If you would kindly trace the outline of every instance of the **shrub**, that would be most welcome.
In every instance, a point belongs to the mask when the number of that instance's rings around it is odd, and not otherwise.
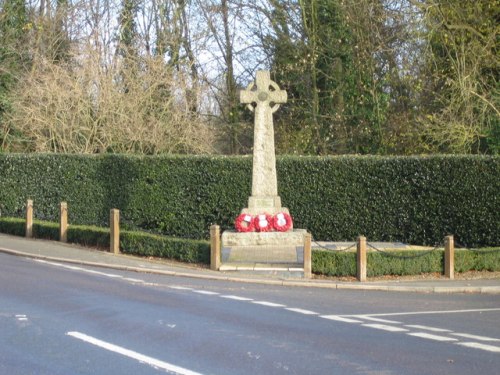
[[[173,238],[146,233],[127,231],[121,231],[120,236],[120,248],[122,253],[135,255],[157,257],[177,260],[188,263],[210,263],[210,246],[208,241]],[[110,241],[110,232],[108,228],[102,228],[93,226],[71,225],[68,228],[67,237],[68,243],[74,243],[89,247],[96,247],[104,249],[109,249]],[[56,223],[36,220],[33,225],[33,237],[51,240],[59,240],[59,225]],[[8,218],[0,217],[0,233],[5,233],[20,236],[25,236],[25,220],[17,218]]]
[[[344,156],[338,157],[280,157],[277,161],[279,192],[284,206],[288,207],[294,219],[295,227],[308,229],[317,240],[352,240],[362,233],[370,240],[393,241],[430,245],[441,242],[445,235],[453,234],[459,243],[469,246],[497,246],[500,239],[500,156],[477,156],[379,157]],[[251,185],[251,157],[175,156],[160,156],[156,157],[112,155],[87,156],[62,154],[0,154],[0,211],[6,216],[23,217],[26,198],[34,199],[36,217],[41,220],[57,221],[59,213],[58,206],[61,201],[68,202],[70,222],[74,224],[107,226],[110,208],[120,208],[123,228],[133,230],[139,229],[170,236],[194,239],[208,239],[210,224],[219,224],[223,230],[233,228],[233,222],[242,208],[246,207]]]

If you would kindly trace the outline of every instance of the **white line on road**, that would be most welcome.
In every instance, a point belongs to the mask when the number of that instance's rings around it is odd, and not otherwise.
[[[484,309],[475,309],[455,310],[433,311],[424,311],[410,312],[388,313],[365,314],[359,315],[348,315],[355,318],[358,317],[360,318],[364,316],[376,317],[377,316],[393,316],[414,315],[437,314],[462,313],[477,312],[500,311],[500,308],[488,308]]]
[[[284,305],[275,303],[264,301],[251,301],[252,303],[266,306],[271,307],[287,307]]]
[[[436,332],[451,332],[450,330],[439,328],[426,326],[420,325],[405,325],[405,327],[414,328],[418,329],[431,331]]]
[[[321,318],[337,321],[349,323],[362,323],[362,321],[348,318],[343,317],[336,315],[322,315]]]
[[[380,318],[376,318],[366,315],[358,315],[357,317],[361,318],[362,319],[379,322],[383,323],[394,324],[401,324],[401,322],[397,321],[381,319]]]
[[[211,291],[199,290],[191,290],[195,293],[207,295],[219,295],[219,293]]]
[[[457,339],[448,337],[435,335],[422,332],[411,332],[413,333],[408,333],[408,335],[423,338],[438,341],[457,341]]]
[[[145,363],[153,367],[176,373],[182,375],[201,375],[201,374],[175,365],[150,357],[125,348],[103,341],[79,332],[67,332],[66,335],[70,336],[96,346],[122,355],[136,360],[142,363]]]
[[[479,349],[492,352],[500,353],[500,347],[478,343],[472,342],[458,342],[455,344],[459,345],[472,348]]]
[[[27,321],[28,319],[26,315],[24,314],[19,314],[15,315],[15,318],[19,321]]]
[[[391,332],[408,332],[408,330],[403,328],[380,324],[362,324],[363,327],[368,327],[383,330]]]
[[[92,274],[95,274],[112,278],[122,278],[123,280],[123,276],[119,275],[101,272],[80,267],[62,264],[61,263],[51,262],[43,260],[38,259],[34,259],[34,261],[59,267],[72,270],[80,271]]]
[[[169,286],[169,288],[177,290],[193,290],[192,288],[179,286]]]
[[[500,339],[487,337],[474,335],[463,333],[452,333],[452,335],[462,337],[476,340],[483,341],[500,342]]]
[[[233,300],[242,301],[251,301],[254,299],[243,297],[232,295],[222,295],[219,297]]]
[[[144,280],[132,278],[124,277],[123,279],[127,281],[138,283],[145,283],[145,281]]]
[[[300,313],[306,315],[317,315],[319,314],[313,311],[297,308],[287,308],[285,309],[294,312]]]

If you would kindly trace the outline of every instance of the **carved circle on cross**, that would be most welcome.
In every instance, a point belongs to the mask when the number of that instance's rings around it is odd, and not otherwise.
[[[268,93],[264,91],[260,91],[259,93],[258,91],[257,97],[259,101],[263,102],[267,101],[269,97]],[[274,81],[270,81],[269,90],[270,91],[279,91],[280,89],[278,85]],[[279,109],[280,105],[279,103],[269,102],[272,113],[276,112]],[[249,91],[257,91],[258,89],[256,85],[256,82],[251,82],[247,87],[248,92]],[[254,112],[255,109],[253,103],[248,103],[247,107],[250,111]]]

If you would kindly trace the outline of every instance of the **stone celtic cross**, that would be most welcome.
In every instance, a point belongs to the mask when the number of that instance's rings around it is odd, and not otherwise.
[[[278,195],[274,138],[273,118],[273,114],[279,107],[279,105],[287,101],[287,94],[285,90],[281,90],[276,83],[271,80],[269,71],[258,71],[256,77],[256,81],[250,84],[247,89],[240,92],[240,100],[242,104],[247,104],[247,108],[255,113],[254,128],[253,166],[252,177],[252,194],[249,199],[248,208],[243,210],[243,212],[255,215],[265,213],[274,214],[281,211],[289,211],[281,207],[281,201]]]

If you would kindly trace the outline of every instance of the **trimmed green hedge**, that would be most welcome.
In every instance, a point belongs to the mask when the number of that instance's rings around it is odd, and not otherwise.
[[[208,241],[180,239],[140,232],[120,231],[120,246],[122,253],[134,255],[167,258],[189,263],[197,263],[210,264],[210,245]],[[367,253],[367,277],[373,277],[388,275],[415,275],[423,273],[443,272],[444,266],[444,250],[435,250],[420,256],[423,252],[415,251],[391,251],[390,253],[372,252]],[[350,252],[315,250],[312,253],[312,272],[316,274],[337,277],[356,276],[356,252]],[[483,271],[500,271],[500,249],[484,249],[480,251],[460,250],[456,249],[455,254],[455,272],[464,272],[472,270]],[[80,244],[85,246],[109,249],[110,234],[109,229],[96,227],[71,225],[68,229],[68,242]],[[58,224],[36,220],[33,226],[34,237],[52,240],[58,240],[59,234]],[[25,220],[17,218],[6,218],[0,217],[0,232],[24,237],[25,225]]]
[[[377,277],[387,275],[416,275],[424,273],[444,273],[444,250],[436,250],[421,256],[421,251],[391,251],[389,255],[383,253],[371,252],[367,253],[367,277]],[[316,274],[321,274],[335,277],[356,276],[356,252],[339,252],[319,250],[312,251],[312,272]],[[460,250],[455,250],[455,272],[465,272],[473,270],[478,271],[500,271],[500,249],[484,249],[484,251]]]
[[[317,240],[353,240],[362,233],[370,240],[393,241],[431,245],[442,242],[445,235],[454,233],[457,243],[469,246],[497,246],[500,241],[500,156],[440,156],[418,157],[341,156],[337,157],[279,157],[277,161],[279,192],[284,206],[289,208],[297,228],[307,228]],[[246,205],[251,187],[251,157],[173,156],[150,156],[41,154],[0,154],[0,212],[5,216],[23,217],[26,199],[33,198],[36,219],[58,221],[58,203],[68,201],[70,224],[108,226],[110,208],[120,208],[122,226],[132,230],[139,229],[181,238],[208,239],[210,225],[217,223],[224,229],[232,228],[234,219]]]
[[[122,253],[134,255],[158,257],[177,260],[188,263],[210,263],[210,246],[209,241],[183,239],[167,237],[146,233],[126,231],[120,231],[120,248]],[[90,247],[96,247],[104,249],[109,249],[110,243],[110,234],[109,229],[92,226],[71,225],[68,227],[67,238],[68,242]],[[36,220],[33,224],[33,237],[38,238],[52,240],[59,240],[59,225],[56,223]],[[4,233],[20,236],[25,236],[25,220],[17,218],[6,218],[0,217],[0,233]]]

